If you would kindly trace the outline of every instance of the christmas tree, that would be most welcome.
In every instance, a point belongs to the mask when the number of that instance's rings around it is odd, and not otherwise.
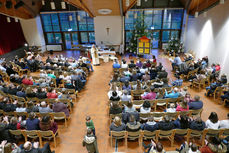
[[[126,50],[132,53],[135,53],[136,55],[137,51],[137,44],[138,40],[140,37],[149,35],[148,32],[146,24],[144,24],[144,21],[145,17],[142,13],[141,15],[137,16],[134,26],[134,30],[131,30],[131,38],[129,43],[126,49],[128,49]]]
[[[172,37],[171,40],[169,40],[167,49],[165,50],[168,52],[172,55],[175,53],[176,55],[176,53],[180,54],[180,53],[184,52],[183,42],[182,44],[181,41],[177,38]]]

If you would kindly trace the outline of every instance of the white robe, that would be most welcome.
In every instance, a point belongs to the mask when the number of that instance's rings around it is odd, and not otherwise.
[[[96,65],[101,64],[99,62],[98,49],[96,48],[91,48],[91,54],[93,65]]]

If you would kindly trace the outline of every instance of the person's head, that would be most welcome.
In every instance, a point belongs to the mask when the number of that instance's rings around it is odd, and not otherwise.
[[[156,59],[156,56],[154,55],[151,57],[154,59]]]
[[[46,102],[44,101],[41,102],[41,107],[46,107]]]
[[[49,115],[45,115],[45,117],[44,115],[41,121],[41,122],[46,123],[48,123],[50,121],[51,117]]]
[[[170,103],[169,106],[169,108],[175,108],[175,104],[174,103]]]
[[[136,120],[135,121],[135,116],[132,114],[131,113],[129,120],[131,122],[135,122]]]
[[[198,123],[202,123],[202,121],[201,117],[197,117],[195,121]]]
[[[13,151],[12,146],[12,144],[11,143],[7,143],[4,147],[4,153],[11,153]]]
[[[116,116],[113,121],[115,126],[117,127],[121,126],[121,121],[120,117]]]
[[[187,92],[185,95],[185,98],[190,98],[191,97],[190,93]]]
[[[198,146],[196,144],[192,143],[190,147],[190,148],[192,152],[196,152],[198,150]]]
[[[17,118],[16,117],[12,117],[10,120],[10,123],[13,124],[17,124]]]
[[[156,148],[157,152],[162,152],[163,150],[163,146],[159,141],[156,145]]]
[[[154,92],[155,89],[154,86],[151,86],[150,89],[151,92]]]
[[[126,90],[124,90],[123,93],[124,95],[128,95],[128,91]]]
[[[149,101],[147,100],[145,100],[143,104],[143,108],[150,108],[151,106]]]
[[[181,107],[184,109],[187,109],[188,104],[187,100],[185,100],[181,103]]]
[[[36,116],[37,115],[33,112],[32,112],[30,113],[29,114],[29,119],[31,119],[31,120],[35,118]]]
[[[200,101],[200,96],[197,95],[194,97],[194,101]]]
[[[117,96],[117,92],[115,91],[113,91],[112,94],[113,97],[116,97]]]
[[[132,63],[130,64],[134,64],[134,60],[129,61]]]
[[[32,101],[29,101],[27,104],[28,108],[32,108],[34,105]]]
[[[19,108],[23,108],[24,106],[24,104],[22,103],[18,103],[17,106]]]
[[[92,130],[93,129],[89,128],[87,130],[87,135],[92,135]]]
[[[86,116],[86,122],[90,122],[91,118],[90,116]]]
[[[218,116],[216,112],[211,112],[211,113],[208,119],[213,123],[217,123],[218,121]]]
[[[32,143],[28,141],[26,142],[25,142],[24,146],[23,146],[26,151],[30,151],[32,148]]]
[[[164,117],[164,121],[168,123],[169,121],[170,123],[170,119],[168,115],[165,115]]]
[[[128,109],[129,108],[132,108],[133,104],[130,100],[127,104]]]
[[[129,86],[129,81],[125,81],[124,85],[127,86]]]
[[[176,93],[180,90],[176,87],[174,89],[175,94]]]

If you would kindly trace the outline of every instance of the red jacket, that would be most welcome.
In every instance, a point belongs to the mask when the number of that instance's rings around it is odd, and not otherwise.
[[[22,80],[22,82],[23,84],[28,85],[33,85],[33,81],[29,79],[25,78]]]
[[[56,93],[47,93],[47,98],[52,99],[54,99],[58,97]]]

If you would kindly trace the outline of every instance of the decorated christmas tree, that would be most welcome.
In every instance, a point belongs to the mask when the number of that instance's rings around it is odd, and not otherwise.
[[[137,51],[137,44],[138,40],[140,37],[149,35],[148,32],[146,24],[144,24],[144,21],[145,17],[142,13],[141,15],[137,16],[136,21],[134,25],[134,30],[131,30],[131,38],[129,43],[126,49],[128,49],[126,50],[132,53],[135,53],[136,55]]]
[[[178,53],[178,54],[184,52],[183,42],[182,44],[181,41],[177,38],[172,37],[170,41],[169,39],[167,50],[166,48],[167,52],[169,52],[172,56],[174,52],[175,54]]]

